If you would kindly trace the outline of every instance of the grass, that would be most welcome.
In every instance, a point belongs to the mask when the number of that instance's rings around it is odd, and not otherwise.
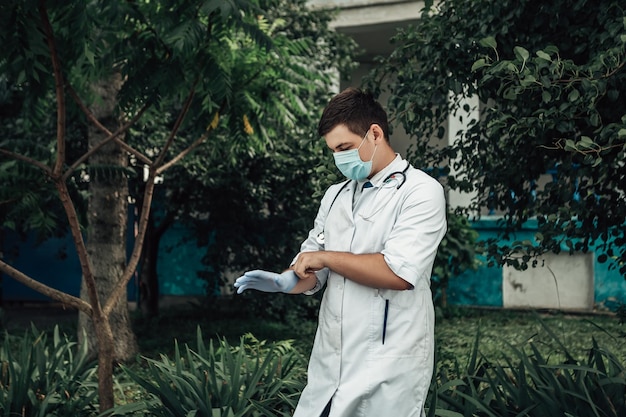
[[[561,342],[571,354],[584,358],[594,339],[603,347],[614,353],[622,362],[626,364],[626,327],[612,314],[569,314],[561,312],[546,312],[458,307],[451,307],[443,311],[439,310],[435,329],[437,350],[440,360],[457,360],[462,363],[467,358],[475,340],[476,334],[480,331],[480,353],[493,360],[512,346],[520,348],[532,342],[545,352],[551,352],[555,360],[559,359],[558,352],[562,350]],[[199,325],[206,337],[223,337],[235,345],[244,334],[251,333],[260,340],[277,341],[291,338],[304,355],[308,355],[313,341],[316,325],[315,319],[298,320],[272,320],[251,316],[244,316],[233,311],[208,311],[195,305],[182,305],[163,310],[156,318],[144,319],[136,312],[132,313],[133,328],[137,336],[141,355],[153,358],[173,352],[175,339],[182,345],[195,343],[196,330]],[[28,329],[31,318],[40,330],[52,329],[55,324],[61,324],[61,330],[70,335],[75,331],[75,316],[64,314],[56,316],[46,309],[42,309],[39,318],[35,310],[27,315],[20,310],[21,321],[10,315],[4,324],[11,334],[20,335]]]
[[[626,365],[626,329],[614,315],[601,314],[568,314],[559,312],[514,311],[508,310],[487,310],[464,308],[446,318],[438,320],[435,330],[437,349],[440,361],[459,361],[462,367],[466,364],[477,333],[480,331],[479,353],[491,360],[497,360],[504,354],[511,354],[511,348],[526,349],[531,342],[543,353],[550,356],[551,363],[562,363],[565,358],[561,353],[566,350],[577,359],[582,360],[588,355],[594,339],[604,348],[616,355]]]
[[[626,329],[613,314],[569,314],[558,312],[519,311],[454,307],[439,313],[435,329],[437,352],[440,360],[447,361],[458,360],[462,366],[468,357],[475,340],[476,334],[480,331],[480,353],[491,359],[495,359],[512,347],[522,348],[532,342],[542,350],[551,354],[556,362],[563,358],[558,355],[564,347],[579,359],[585,358],[594,338],[603,347],[614,353],[622,362],[626,364]],[[172,353],[175,339],[181,344],[194,343],[197,325],[206,337],[221,336],[235,344],[243,334],[251,333],[259,339],[273,341],[292,339],[304,355],[309,354],[316,327],[316,320],[303,320],[296,322],[269,320],[256,317],[231,317],[216,315],[205,315],[191,307],[179,307],[162,312],[159,317],[151,319],[134,318],[134,327],[137,334],[142,355],[155,358],[160,353]]]

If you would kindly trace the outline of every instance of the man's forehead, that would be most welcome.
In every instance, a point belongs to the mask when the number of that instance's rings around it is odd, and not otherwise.
[[[347,148],[353,146],[359,142],[361,138],[360,138],[349,130],[338,130],[338,132],[334,129],[324,136],[327,146],[332,150],[339,150]]]
[[[347,126],[341,124],[336,126],[327,133],[324,137],[327,142],[331,142],[337,144],[341,142],[352,142],[355,140],[360,140],[359,136],[350,131]]]

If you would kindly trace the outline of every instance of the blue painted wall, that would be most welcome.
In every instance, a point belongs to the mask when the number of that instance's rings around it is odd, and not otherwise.
[[[482,257],[483,265],[476,271],[468,271],[449,280],[448,303],[452,305],[465,305],[503,307],[502,284],[502,267],[487,267],[486,261]],[[594,255],[594,302],[596,307],[601,308],[615,309],[620,304],[626,304],[626,280],[614,269],[609,271],[609,265],[598,262]],[[498,229],[497,224],[497,218],[486,218],[472,223],[474,229],[479,232],[479,240],[496,237]],[[536,222],[530,220],[521,231],[516,234],[512,235],[508,243],[518,240],[526,240],[535,241],[534,237],[537,231]],[[566,254],[568,248],[563,248]]]
[[[159,281],[159,290],[161,295],[183,296],[202,295],[207,295],[206,282],[198,277],[197,272],[208,269],[202,264],[201,260],[205,252],[205,248],[198,248],[191,237],[191,231],[179,226],[174,226],[165,233],[159,248],[159,261],[158,265]]]
[[[47,285],[75,296],[79,296],[81,275],[80,264],[70,235],[63,238],[53,238],[39,244],[31,235],[25,241],[11,231],[4,231],[4,240],[0,249],[4,257],[4,261],[33,278]],[[206,295],[205,282],[196,273],[207,268],[201,264],[204,248],[197,248],[190,238],[190,231],[180,227],[173,227],[165,233],[159,249],[159,259],[158,268],[160,280],[159,285],[161,295],[179,296],[184,295]],[[5,275],[0,275],[1,300],[13,302],[44,301],[51,301],[48,297],[44,296],[24,285]],[[137,301],[138,285],[137,275],[128,284],[128,300]],[[127,246],[130,255],[134,241],[132,233],[133,228],[129,226],[129,234]]]
[[[2,247],[5,262],[33,278],[49,286],[76,296],[80,293],[81,270],[77,257],[74,252],[72,239],[69,235],[64,238],[53,238],[38,244],[33,236],[29,236],[25,241],[13,233],[4,232],[5,240]],[[9,277],[2,275],[2,299],[12,301],[49,301],[48,297],[44,296]]]

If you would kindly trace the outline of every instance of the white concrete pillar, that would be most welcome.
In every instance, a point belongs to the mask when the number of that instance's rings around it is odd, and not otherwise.
[[[457,141],[462,139],[462,135],[468,128],[472,122],[478,121],[480,116],[479,107],[479,100],[477,95],[460,98],[461,102],[457,111],[449,115],[448,122],[448,144],[452,145]],[[477,194],[473,193],[464,193],[454,190],[449,190],[448,195],[449,208],[453,209],[457,207],[465,207],[469,206],[472,199]],[[459,172],[454,168],[454,161],[452,161],[450,168],[450,175],[455,175]],[[463,109],[466,105],[470,110],[466,111]],[[448,100],[454,100],[453,95]]]

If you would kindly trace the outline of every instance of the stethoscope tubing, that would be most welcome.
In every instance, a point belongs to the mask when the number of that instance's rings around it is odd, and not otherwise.
[[[391,173],[387,176],[383,182],[384,183],[385,183],[392,179],[397,175],[402,175],[402,179],[397,186],[396,189],[400,189],[404,184],[406,181],[406,172],[407,172],[410,165],[410,164],[407,160],[407,166],[401,171],[396,171]]]
[[[406,174],[411,164],[407,161],[406,167],[401,171],[395,171],[391,173],[384,179],[382,183],[384,184],[391,180],[397,175],[401,175],[402,179],[396,187],[396,191],[402,187],[406,181]],[[335,202],[344,189],[353,181],[349,180],[344,183],[339,190],[331,202],[325,217],[328,217],[333,206]],[[324,233],[323,231],[318,234],[316,241],[320,244],[324,244]],[[362,216],[365,219],[369,219],[380,210],[378,210],[366,217]]]

